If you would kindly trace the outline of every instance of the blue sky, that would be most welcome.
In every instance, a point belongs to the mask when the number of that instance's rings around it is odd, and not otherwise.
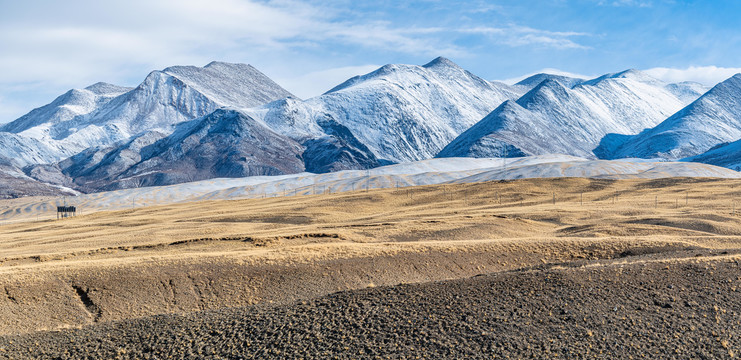
[[[620,0],[464,1],[423,0],[408,1],[296,0],[140,0],[118,1],[79,0],[57,1],[22,1],[0,0],[0,101],[0,123],[10,121],[73,87],[80,88],[98,81],[135,86],[152,70],[178,64],[204,65],[213,60],[250,63],[302,98],[318,95],[351,76],[364,73],[386,63],[423,64],[437,56],[445,56],[478,75],[490,80],[509,80],[544,70],[593,76],[635,67],[667,81],[695,80],[711,85],[741,70],[741,1]]]

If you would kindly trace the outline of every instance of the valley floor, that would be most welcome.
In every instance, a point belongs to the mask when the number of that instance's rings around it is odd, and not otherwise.
[[[737,212],[738,180],[705,179],[609,180],[563,178],[430,186],[250,200],[197,202],[97,213],[56,221],[25,221],[0,226],[0,358],[293,358],[422,357],[435,358],[550,357],[573,358],[733,358],[741,348],[741,220]]]

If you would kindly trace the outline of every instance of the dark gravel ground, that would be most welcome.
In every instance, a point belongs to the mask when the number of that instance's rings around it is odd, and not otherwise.
[[[289,358],[451,358],[455,359],[500,358],[565,358],[569,359],[630,358],[724,359],[738,357],[741,352],[741,263],[738,259],[697,259],[696,261],[613,264],[573,268],[567,267],[534,269],[479,276],[469,279],[342,292],[312,300],[278,306],[261,305],[184,315],[171,315],[100,324],[79,329],[0,337],[0,359],[167,359],[171,358],[216,359]]]

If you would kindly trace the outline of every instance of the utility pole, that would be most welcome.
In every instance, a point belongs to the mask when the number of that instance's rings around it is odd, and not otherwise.
[[[506,144],[502,143],[502,155],[503,153],[502,160],[502,171],[503,171],[502,175],[502,179],[506,179],[506,165],[507,151]]]

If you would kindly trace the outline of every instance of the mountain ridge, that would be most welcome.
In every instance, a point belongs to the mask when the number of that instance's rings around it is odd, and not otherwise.
[[[515,155],[540,155],[548,153],[561,153],[590,158],[598,157],[593,151],[607,133],[621,132],[635,133],[657,124],[683,106],[685,101],[666,88],[666,84],[635,70],[628,70],[617,73],[604,75],[591,80],[579,82],[571,87],[557,76],[540,76],[543,80],[513,103],[505,103],[482,119],[482,126],[473,126],[446,146],[437,157],[459,157],[463,156],[486,157],[500,156],[505,152]]]
[[[633,68],[588,79],[537,73],[511,86],[482,79],[442,56],[421,65],[388,64],[368,73],[352,77],[319,96],[302,101],[250,65],[213,61],[204,66],[173,66],[150,72],[135,89],[101,82],[63,94],[50,103],[0,128],[0,142],[0,160],[11,164],[9,172],[21,171],[40,182],[92,191],[158,185],[227,176],[236,177],[363,169],[440,157],[512,157],[558,153],[588,158],[608,157],[624,148],[624,144],[708,96],[703,85],[689,82],[667,84]]]
[[[698,155],[721,143],[734,141],[741,138],[741,74],[736,74],[715,86],[696,100],[655,126],[633,136],[615,135],[606,138],[601,150],[606,158],[638,157],[643,158],[659,158],[674,160]]]

